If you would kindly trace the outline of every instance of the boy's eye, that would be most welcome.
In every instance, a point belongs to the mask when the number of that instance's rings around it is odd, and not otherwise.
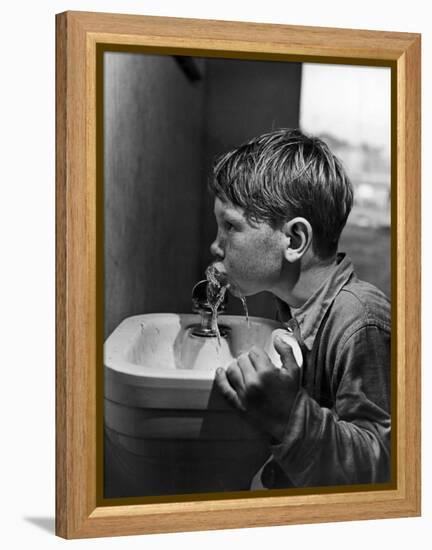
[[[228,231],[232,231],[230,230],[234,229],[234,225],[233,224],[229,222],[225,222],[225,227]]]

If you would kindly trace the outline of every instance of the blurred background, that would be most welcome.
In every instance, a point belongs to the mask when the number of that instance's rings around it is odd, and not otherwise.
[[[320,136],[343,163],[355,189],[355,203],[340,241],[340,250],[346,251],[353,261],[359,277],[376,285],[390,297],[391,288],[390,263],[391,162],[390,157],[391,133],[391,77],[389,68],[337,65],[303,64],[300,107],[300,126],[305,132]]]
[[[372,67],[166,56],[106,51],[104,58],[104,181],[105,338],[126,316],[151,312],[191,312],[191,290],[197,281],[204,278],[205,267],[213,260],[208,249],[216,234],[212,201],[206,189],[214,158],[253,137],[280,127],[298,127],[325,140],[344,164],[355,188],[355,205],[341,239],[340,250],[349,254],[360,277],[373,283],[390,295],[390,69]],[[272,296],[263,293],[247,299],[249,314],[274,318],[276,310]],[[243,314],[241,302],[231,296],[228,313]]]

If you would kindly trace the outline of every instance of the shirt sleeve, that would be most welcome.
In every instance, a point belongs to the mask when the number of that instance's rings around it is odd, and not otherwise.
[[[375,325],[367,325],[358,329],[345,341],[336,357],[331,383],[335,397],[333,409],[321,407],[303,388],[298,392],[282,441],[272,446],[274,459],[295,487],[386,482],[390,480],[390,433],[391,429],[390,408],[390,333]]]

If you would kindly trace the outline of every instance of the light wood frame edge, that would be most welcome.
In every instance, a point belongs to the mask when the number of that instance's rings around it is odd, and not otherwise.
[[[287,26],[74,12],[66,12],[56,16],[56,301],[56,533],[65,538],[72,538],[260,526],[420,515],[420,36],[415,34],[297,27]],[[315,56],[377,59],[397,62],[397,256],[402,259],[397,264],[398,285],[397,306],[398,343],[397,355],[398,447],[397,490],[297,496],[102,507],[96,506],[96,326],[95,294],[96,290],[96,205],[95,54],[96,43],[105,42],[238,51],[286,53]]]

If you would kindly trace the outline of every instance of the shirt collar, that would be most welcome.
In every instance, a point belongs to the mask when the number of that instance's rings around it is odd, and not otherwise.
[[[312,348],[320,326],[329,308],[340,291],[354,272],[354,270],[351,260],[345,254],[341,253],[337,255],[337,262],[333,272],[331,274],[310,298],[299,308],[294,311],[290,309],[286,303],[277,298],[278,307],[280,318],[283,323],[289,321],[292,317],[296,320],[300,328],[302,342],[310,352]]]

